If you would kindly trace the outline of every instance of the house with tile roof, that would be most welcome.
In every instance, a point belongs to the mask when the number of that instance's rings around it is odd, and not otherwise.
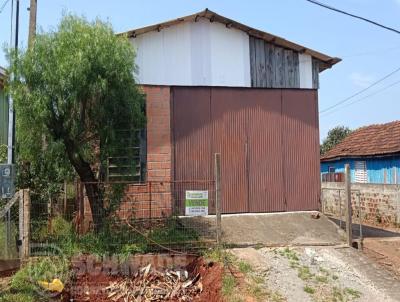
[[[389,122],[391,123],[366,126],[358,129],[353,132],[339,144],[333,148],[321,157],[321,172],[323,180],[325,174],[343,173],[345,164],[350,164],[351,172],[351,181],[357,183],[399,184],[400,184],[400,121]]]

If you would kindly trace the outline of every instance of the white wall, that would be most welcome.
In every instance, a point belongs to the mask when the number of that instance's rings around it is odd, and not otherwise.
[[[311,89],[313,88],[313,79],[312,62],[312,58],[310,55],[304,54],[300,54],[299,52],[299,66],[300,84],[300,88]]]
[[[202,85],[213,86],[232,86],[247,87],[251,86],[250,74],[249,37],[245,32],[235,29],[230,29],[218,22],[211,22],[207,19],[201,19],[196,22],[187,22],[157,31],[149,32],[132,39],[131,40],[137,52],[136,63],[138,67],[137,79],[140,84],[198,86]]]

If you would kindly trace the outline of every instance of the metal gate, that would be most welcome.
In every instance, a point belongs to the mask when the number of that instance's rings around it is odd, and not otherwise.
[[[212,179],[213,172],[212,157],[213,153],[221,153],[222,166],[221,195],[222,213],[271,212],[301,210],[313,210],[319,208],[319,158],[317,100],[316,90],[263,89],[208,87],[172,87],[173,103],[174,174],[175,180],[202,179]]]

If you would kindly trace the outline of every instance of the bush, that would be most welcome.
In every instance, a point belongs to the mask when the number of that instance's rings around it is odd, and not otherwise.
[[[6,163],[7,161],[7,145],[1,144],[0,147],[0,164],[2,163]]]

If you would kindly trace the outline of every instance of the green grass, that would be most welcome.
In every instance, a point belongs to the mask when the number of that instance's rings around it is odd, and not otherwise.
[[[222,293],[225,297],[229,297],[233,295],[236,284],[236,282],[235,278],[231,275],[224,275],[222,281]]]
[[[328,283],[328,278],[327,276],[317,275],[316,277],[315,275],[315,280],[320,283]]]
[[[253,271],[252,267],[251,266],[251,265],[244,261],[239,261],[238,264],[238,268],[241,273],[246,274]]]
[[[361,293],[358,291],[351,288],[345,288],[344,292],[349,295],[353,297],[354,298],[359,298],[361,297]]]
[[[314,294],[315,293],[315,289],[309,286],[305,286],[303,289],[306,293],[310,294]]]
[[[298,277],[304,281],[309,280],[313,277],[315,275],[310,272],[310,268],[306,266],[303,266],[298,268]]]

